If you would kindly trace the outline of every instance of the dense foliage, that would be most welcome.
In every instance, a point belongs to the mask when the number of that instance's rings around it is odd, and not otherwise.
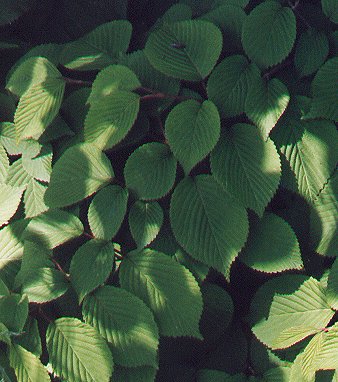
[[[0,382],[33,382],[58,381],[79,382],[224,381],[309,382],[338,381],[338,313],[337,206],[337,157],[338,81],[337,35],[338,9],[336,0],[292,1],[199,0],[163,1],[63,1],[5,0],[0,3],[1,58],[0,127]]]

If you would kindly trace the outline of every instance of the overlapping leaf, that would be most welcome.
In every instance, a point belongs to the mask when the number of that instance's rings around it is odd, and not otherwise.
[[[296,38],[296,19],[294,14],[289,7],[283,7],[278,1],[270,0],[262,3],[254,8],[244,22],[242,32],[242,41],[244,49],[249,58],[261,67],[269,67],[277,64],[287,57],[291,51]]]
[[[24,190],[22,187],[15,187],[5,184],[1,184],[0,203],[0,227],[5,224],[10,220],[15,213],[19,205],[21,200],[22,194]]]
[[[248,232],[248,223],[245,209],[232,200],[211,175],[200,175],[194,178],[186,178],[182,180],[176,188],[172,197],[170,209],[170,216],[172,229],[177,240],[188,253],[194,258],[208,265],[229,276],[230,268],[232,263],[245,243]]]
[[[47,188],[44,184],[40,183],[34,179],[31,179],[28,184],[25,192],[23,200],[24,200],[24,204],[25,214],[26,218],[31,218],[39,215],[44,212],[49,210],[44,201],[44,195]]]
[[[7,175],[9,168],[9,160],[5,149],[1,143],[0,144],[0,184],[1,184],[5,183],[6,177],[7,179]]]
[[[13,293],[7,296],[0,296],[0,322],[4,324],[9,330],[17,333],[22,331],[28,315],[28,300],[27,296],[22,296],[18,294]]]
[[[199,322],[202,312],[202,296],[197,282],[188,270],[163,253],[148,249],[140,251],[134,251],[128,254],[124,259],[120,267],[119,275],[121,286],[143,300],[153,312],[158,325],[160,334],[164,336],[190,336],[201,338],[199,327]]]
[[[23,168],[23,164],[22,157],[11,164],[9,168],[6,180],[6,183],[12,187],[21,188],[24,190],[32,179],[32,176],[28,174],[24,167]]]
[[[211,166],[213,175],[224,185],[228,192],[244,206],[253,209],[258,215],[262,216],[264,209],[276,191],[279,183],[281,172],[279,155],[273,143],[269,138],[265,141],[254,126],[243,124],[236,124],[230,130],[225,133],[214,150],[211,155]]]
[[[220,132],[220,118],[216,106],[210,101],[205,101],[201,104],[193,100],[188,100],[174,107],[166,119],[165,132],[169,145],[173,153],[183,167],[186,174],[189,174],[192,168],[206,156],[211,151],[218,141]]]
[[[330,273],[328,279],[327,291],[326,292],[327,298],[330,305],[333,309],[338,310],[338,260],[336,259],[331,268]]]
[[[144,51],[148,59],[154,68],[167,75],[175,78],[193,81],[199,81],[206,77],[212,70],[220,54],[222,46],[222,37],[221,33],[217,27],[211,23],[199,20],[186,20],[173,23],[166,23],[160,26],[160,28],[150,34]]]
[[[13,123],[9,122],[0,122],[0,141],[1,143],[4,147],[9,155],[17,155],[21,154],[24,146],[24,142],[17,142],[16,137],[15,126]]]
[[[85,144],[78,144],[68,149],[54,165],[49,186],[45,194],[45,202],[48,206],[53,208],[58,207],[62,207],[76,203],[91,195],[109,183],[115,175],[110,162],[104,153],[99,149],[93,145]]]
[[[112,352],[115,363],[123,366],[134,367],[148,365],[157,368],[158,329],[151,311],[141,300],[132,294],[120,288],[105,286],[85,298],[82,311],[86,322],[96,328],[102,336],[108,340],[112,345]]]
[[[38,180],[45,182],[49,182],[52,169],[52,149],[50,145],[41,146],[37,144],[36,151],[28,147],[23,150],[22,157],[22,164],[27,173]]]

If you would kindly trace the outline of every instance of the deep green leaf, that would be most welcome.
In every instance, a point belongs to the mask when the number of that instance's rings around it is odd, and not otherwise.
[[[188,100],[174,107],[167,117],[165,127],[165,134],[172,152],[181,164],[186,174],[188,174],[194,166],[208,155],[218,141],[220,133],[220,118],[216,106],[210,101],[205,101],[201,104],[194,100]]]
[[[169,149],[167,145],[156,142],[151,142],[137,148],[130,156],[125,164],[124,173],[127,187],[131,189],[141,200],[158,199],[164,196],[170,191],[174,184],[176,173],[176,161]]]
[[[338,9],[335,0],[321,0],[322,9],[325,15],[333,22],[337,24],[338,22]]]
[[[98,192],[94,197],[88,209],[88,220],[90,228],[94,236],[99,239],[111,240],[117,233],[122,223],[127,210],[128,190],[125,189],[117,185],[112,185],[106,187]]]
[[[62,317],[49,325],[46,335],[49,360],[55,373],[62,378],[70,382],[109,382],[113,369],[113,360],[107,344],[95,329],[75,318],[66,317]]]
[[[157,351],[159,340],[158,329],[151,311],[141,300],[132,294],[120,288],[109,286],[105,286],[85,298],[83,306],[83,315],[86,322],[96,328],[103,337],[112,344],[112,352],[115,363],[123,366],[132,367],[147,365],[157,368],[158,363],[157,358]]]
[[[70,278],[73,286],[79,297],[80,303],[87,294],[105,282],[112,270],[114,259],[114,248],[111,242],[109,242],[98,240],[91,240],[80,247],[76,252],[72,259],[70,267]]]
[[[155,380],[157,369],[147,366],[139,367],[125,368],[127,367],[116,366],[113,377],[115,382],[155,382]]]
[[[3,323],[0,322],[0,343],[2,342],[8,345],[11,345],[11,333],[6,327]],[[0,377],[2,377],[1,372],[1,368],[0,371]],[[0,381],[2,382],[1,378]]]
[[[0,296],[5,296],[10,294],[8,287],[6,285],[2,279],[0,277]]]
[[[49,186],[45,194],[45,203],[52,208],[62,207],[76,203],[91,195],[109,183],[114,176],[114,173],[110,161],[102,151],[93,145],[85,144],[79,144],[68,149],[54,165]]]
[[[153,312],[158,325],[160,334],[164,336],[190,336],[201,338],[198,324],[202,313],[202,296],[198,284],[190,272],[165,254],[149,249],[145,249],[141,251],[133,251],[126,256],[121,264],[119,275],[121,286],[143,300]]]
[[[338,260],[336,259],[331,268],[330,273],[328,279],[327,291],[326,292],[327,298],[330,305],[333,309],[338,310]]]
[[[150,34],[144,51],[148,59],[154,68],[167,75],[175,78],[193,81],[199,81],[205,78],[212,70],[220,54],[222,47],[222,37],[221,33],[217,27],[211,23],[200,20],[186,20],[173,23],[165,23],[158,29]]]
[[[27,296],[21,296],[21,295],[13,293],[7,296],[0,296],[0,320],[9,330],[17,333],[22,331],[28,315],[28,300]]]
[[[29,315],[28,318],[23,329],[23,333],[19,336],[15,337],[15,343],[21,346],[32,353],[38,357],[41,357],[42,351],[41,340],[39,331],[38,322],[36,319]]]
[[[197,382],[244,382],[249,381],[245,375],[241,374],[239,374],[231,375],[223,371],[217,370],[205,369],[201,369],[198,373]],[[250,380],[250,381],[254,382],[254,380]]]

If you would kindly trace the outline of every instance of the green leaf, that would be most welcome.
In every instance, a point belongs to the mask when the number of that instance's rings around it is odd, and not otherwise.
[[[0,343],[2,342],[10,346],[11,344],[11,333],[6,327],[3,323],[0,322]],[[1,373],[0,375],[0,377],[2,377]],[[0,381],[2,382],[1,378]],[[0,345],[1,347],[1,343]],[[0,371],[1,372],[1,368]]]
[[[207,76],[211,71],[216,63],[222,48],[222,34],[216,26],[209,22],[198,20],[186,20],[173,23],[165,23],[158,29],[150,34],[144,51],[151,64],[154,68],[167,75],[175,78],[193,81],[199,81]]]
[[[48,187],[38,182],[34,179],[31,179],[28,184],[24,196],[24,202],[25,214],[26,218],[31,218],[39,215],[44,212],[48,210],[48,208],[44,202],[44,195]]]
[[[99,191],[94,197],[88,209],[88,220],[90,228],[94,236],[99,239],[111,240],[117,233],[122,223],[127,210],[128,190],[125,189],[117,185],[110,185]]]
[[[0,296],[9,295],[10,293],[8,288],[2,279],[0,277]]]
[[[335,1],[336,0],[321,0],[322,9],[324,14],[333,22],[337,24],[338,22],[338,12],[337,5]]]
[[[126,52],[128,48],[132,31],[132,25],[126,20],[115,20],[101,25],[76,41],[66,44],[60,59],[62,64],[69,69],[84,70],[93,70],[102,69],[108,65],[116,63],[120,55]]]
[[[311,85],[313,97],[313,99],[308,117],[313,118],[323,117],[331,120],[338,121],[338,97],[336,89],[338,66],[338,57],[334,57],[326,61],[326,62],[318,71]]]
[[[134,72],[125,66],[119,65],[110,65],[99,72],[94,81],[92,87],[91,93],[88,99],[88,103],[92,104],[98,101],[102,102],[102,100],[105,97],[115,93],[117,91],[121,90],[128,91],[132,91],[137,88],[141,86],[141,84]]]
[[[43,244],[46,248],[54,248],[66,242],[79,236],[83,233],[83,226],[79,218],[65,211],[59,210],[50,210],[32,219],[29,223],[23,235],[24,239]]]
[[[38,303],[45,303],[56,299],[63,295],[67,292],[69,284],[66,281],[64,275],[60,272],[54,269],[48,268],[39,268],[35,273],[28,276],[24,279],[22,289],[22,293],[24,293],[28,296],[29,302]]]
[[[291,327],[286,329],[282,331],[278,337],[273,341],[273,349],[283,349],[291,346],[301,341],[305,338],[314,334],[319,333],[320,329],[310,326],[300,325],[299,326]]]
[[[53,157],[52,147],[49,145],[41,146],[35,141],[38,146],[37,148],[38,152],[34,152],[28,148],[28,149],[23,150],[22,157],[22,165],[29,175],[41,181],[45,182],[49,182],[52,169],[52,155]]]
[[[10,331],[17,332],[21,332],[23,328],[27,318],[28,314],[28,300],[27,296],[23,296],[13,293],[7,296],[0,296],[0,320]]]
[[[194,276],[199,283],[200,285],[205,280],[209,272],[209,267],[206,265],[194,259],[186,253],[183,249],[179,248],[176,252],[172,257],[180,264],[186,267]]]
[[[286,330],[300,326],[304,328],[303,338],[307,337],[309,332],[307,328],[311,327],[320,330],[327,325],[335,313],[330,307],[327,302],[324,289],[320,282],[311,277],[307,280],[294,292],[290,294],[282,294],[284,295],[275,294],[273,298],[267,319],[259,322],[252,328],[254,334],[260,341],[269,347],[275,348],[274,343],[282,333]],[[297,340],[302,336],[299,333]],[[287,347],[293,344],[288,342]]]
[[[262,3],[254,8],[244,22],[242,32],[242,41],[243,47],[248,57],[258,65],[265,68],[275,65],[279,63],[288,56],[291,51],[296,38],[296,19],[294,14],[289,7],[283,7],[279,2],[270,0]]]
[[[156,202],[150,202],[136,201],[130,209],[128,218],[130,230],[133,238],[138,248],[142,248],[148,245],[155,239],[159,232],[163,223],[164,216],[163,211],[160,205]]]
[[[9,168],[8,174],[6,179],[6,183],[11,186],[17,188],[21,188],[22,190],[26,189],[27,186],[32,179],[32,178],[27,172],[23,166],[22,159],[22,157],[11,164]]]
[[[248,239],[245,247],[241,253],[240,260],[250,267],[261,272],[274,273],[281,272],[286,270],[297,269],[299,270],[303,268],[301,254],[297,238],[291,226],[278,216],[271,213],[265,213],[261,220],[252,223],[250,230]]]
[[[30,316],[29,315],[22,332],[19,336],[15,337],[15,343],[21,346],[32,353],[38,357],[40,357],[42,353],[42,349],[38,323],[36,319]]]
[[[300,76],[302,77],[310,75],[317,71],[321,65],[325,62],[329,52],[329,42],[327,37],[325,33],[321,31],[314,29],[309,29],[300,35],[299,39],[296,45],[295,52],[294,63],[297,70]]]
[[[13,123],[9,122],[0,122],[0,142],[4,147],[9,155],[18,155],[22,153],[24,142],[17,142],[16,139],[16,135],[15,126]]]
[[[232,200],[219,184],[209,175],[200,175],[194,178],[186,178],[182,180],[176,188],[171,199],[170,214],[171,225],[175,236],[180,245],[194,258],[214,268],[229,277],[230,269],[232,263],[245,243],[248,232],[248,222],[245,209]],[[223,219],[225,215],[228,219]]]
[[[102,149],[107,149],[111,148],[120,142],[127,134],[133,125],[138,115],[140,103],[140,96],[132,92],[123,90],[116,90],[116,91],[102,98],[100,102],[96,102],[91,105],[85,120],[84,129],[84,138],[86,142],[95,143],[95,145]]]
[[[114,382],[155,382],[155,379],[157,371],[156,369],[148,366],[138,367],[127,368],[125,367],[117,366],[113,374]]]
[[[275,367],[271,369],[264,373],[263,377],[263,381],[266,382],[278,382],[291,381],[290,376],[291,372],[290,367],[286,366],[278,366],[280,367]],[[295,381],[293,382],[298,382],[296,381]]]
[[[337,174],[330,179],[321,191],[318,197],[314,202],[312,206],[310,218],[310,230],[312,242],[317,253],[328,256],[334,256],[337,254],[338,240],[337,232],[338,226],[338,203],[337,199],[338,189],[338,174]]]
[[[10,185],[3,184],[1,185],[0,202],[0,227],[8,222],[12,217],[15,213],[20,203],[23,191],[23,188],[19,187],[14,187]]]
[[[13,344],[10,348],[9,358],[11,367],[13,368],[17,377],[18,382],[49,382],[50,380],[47,370],[41,362],[39,358],[19,345]]]
[[[268,137],[270,132],[286,109],[290,100],[290,96],[287,87],[282,82],[274,78],[269,81],[261,80],[256,82],[255,86],[249,88],[245,104],[245,112],[250,120],[255,123],[260,130],[264,140]]]
[[[123,366],[134,367],[148,365],[157,368],[158,364],[157,355],[157,351],[159,340],[158,329],[151,311],[141,300],[132,294],[122,289],[110,286],[105,286],[85,298],[83,306],[83,315],[86,322],[96,328],[103,337],[112,344],[112,352],[115,363]]]
[[[311,203],[317,199],[318,195],[332,174],[338,160],[336,146],[337,134],[335,126],[331,123],[326,121],[308,122],[293,120],[292,119],[279,125],[274,129],[272,137],[277,147],[288,161],[297,181],[298,191],[301,195]]]
[[[244,207],[253,209],[259,216],[263,215],[264,209],[275,193],[278,187],[281,174],[280,159],[275,146],[273,142],[268,138],[264,141],[258,130],[253,126],[246,124],[236,124],[226,131],[214,150],[211,155],[211,165],[212,173],[216,179],[220,181],[233,198],[236,198]]]
[[[225,58],[215,69],[210,76],[208,80],[207,89],[209,99],[215,103],[223,117],[231,117],[239,115],[245,111],[245,103],[249,89],[258,85],[257,83],[260,79],[260,73],[256,65],[249,62],[246,57],[239,55],[234,55]]]
[[[245,375],[241,374],[239,374],[231,375],[223,371],[217,370],[205,369],[201,369],[198,373],[197,382],[242,382],[249,381]]]
[[[6,177],[7,179],[7,174],[9,170],[9,160],[6,152],[5,149],[1,143],[0,144],[0,184],[5,183]]]
[[[338,260],[336,259],[331,268],[330,273],[328,279],[328,283],[326,293],[328,301],[330,305],[333,309],[338,310]]]
[[[11,73],[6,85],[7,89],[19,97],[22,97],[27,90],[35,85],[40,84],[53,79],[60,79],[61,75],[57,69],[54,64],[44,57],[31,57],[26,59],[19,64],[15,68]]]
[[[105,282],[112,270],[114,259],[114,248],[113,243],[99,240],[91,240],[80,247],[76,252],[72,259],[70,267],[70,278],[73,286],[79,297],[80,303],[87,294]]]
[[[110,161],[102,151],[93,145],[85,144],[79,144],[68,149],[54,165],[49,186],[45,194],[45,202],[49,207],[54,208],[62,207],[76,203],[88,197],[109,183],[114,176],[114,173]]]
[[[49,360],[55,373],[62,378],[70,382],[109,382],[113,369],[113,362],[111,354],[107,344],[103,338],[99,335],[95,329],[75,318],[64,317],[58,319],[48,327],[46,335],[47,343],[47,347],[50,359]]]
[[[201,104],[194,100],[189,100],[181,103],[173,108],[166,119],[165,132],[169,145],[173,153],[183,167],[187,175],[195,165],[207,156],[217,143],[220,133],[220,118],[216,106],[210,101],[205,101]]]
[[[198,284],[190,272],[165,254],[149,249],[144,250],[130,252],[121,263],[119,275],[121,286],[125,289],[142,299],[152,310],[162,336],[192,336],[200,339],[199,322],[202,312],[202,296]]]
[[[124,171],[124,175],[127,187],[136,193],[137,197],[143,200],[154,199],[158,199],[164,196],[172,189],[175,180],[177,163],[168,146],[164,144],[156,142],[151,142],[138,147],[129,157],[125,165]]]

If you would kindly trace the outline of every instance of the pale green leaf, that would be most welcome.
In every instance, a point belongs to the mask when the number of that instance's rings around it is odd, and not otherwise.
[[[164,144],[156,142],[151,142],[138,147],[129,157],[125,165],[124,171],[124,175],[127,187],[131,190],[136,193],[137,197],[143,200],[158,199],[164,196],[170,191],[174,184],[176,173],[176,168],[177,164],[175,159],[168,146]]]
[[[22,153],[24,142],[17,142],[16,137],[15,125],[13,123],[9,122],[0,122],[0,142],[4,147],[9,155],[18,155]]]
[[[122,223],[127,210],[128,192],[129,191],[117,185],[110,185],[99,191],[94,197],[88,209],[88,220],[91,231],[96,238],[100,239],[111,240],[117,233]]]
[[[149,202],[137,201],[131,206],[128,218],[130,230],[133,238],[138,248],[142,248],[148,245],[155,239],[159,232],[163,223],[164,216],[163,211],[160,205],[156,202]]]
[[[260,73],[256,65],[249,62],[246,57],[239,55],[236,55],[227,57],[217,66],[208,79],[207,90],[209,99],[215,103],[219,110],[222,116],[227,117],[237,116],[245,111],[245,103],[249,89],[258,85],[257,83],[260,79]]]
[[[92,104],[98,101],[102,102],[103,98],[112,94],[119,90],[132,91],[137,88],[141,86],[141,84],[134,72],[125,66],[119,65],[110,65],[99,72],[94,81],[92,87],[91,93],[88,99],[88,103]]]
[[[114,371],[113,377],[115,382],[155,382],[156,375],[157,371],[156,369],[149,366],[135,367],[130,368],[119,366],[117,366]]]
[[[301,373],[304,378],[305,376],[305,381],[310,381],[315,379],[315,371],[313,363],[315,358],[321,350],[323,346],[325,333],[321,331],[313,337],[304,350],[301,357]]]
[[[105,282],[112,270],[114,259],[114,248],[113,243],[99,240],[90,240],[78,249],[72,259],[70,267],[70,280],[79,298],[80,303],[86,295],[93,290]]]
[[[96,328],[103,337],[112,344],[112,352],[115,363],[123,366],[134,367],[148,365],[157,368],[158,364],[157,355],[157,350],[159,342],[158,328],[154,320],[153,314],[147,306],[138,298],[132,294],[120,288],[110,286],[106,286],[99,289],[93,294],[86,297],[83,304],[83,315],[86,322]]]
[[[45,194],[45,204],[52,208],[62,207],[76,203],[88,197],[109,183],[115,175],[110,162],[106,155],[99,149],[93,145],[85,144],[79,144],[68,149],[54,165],[49,186]]]
[[[0,296],[0,320],[10,331],[17,332],[21,332],[23,328],[27,318],[28,314],[28,300],[27,296],[21,296],[21,295],[13,293],[7,296]]]
[[[22,187],[15,187],[5,184],[0,185],[1,190],[0,197],[0,227],[8,222],[12,217],[15,213],[20,203],[23,191],[24,191]]]
[[[280,159],[275,146],[273,142],[268,138],[264,141],[258,130],[254,126],[246,124],[235,124],[232,128],[225,131],[221,139],[211,154],[211,165],[212,173],[215,177],[223,185],[233,198],[237,199],[244,207],[253,209],[258,215],[262,216],[266,206],[276,192],[279,184],[281,173]]]
[[[36,139],[39,138],[58,113],[62,102],[65,87],[65,83],[63,79],[55,78],[51,78],[40,84],[40,83],[34,85],[27,90],[20,99],[14,118],[15,127],[18,141],[31,138]]]
[[[0,185],[4,183],[5,183],[9,169],[9,160],[5,149],[1,143],[0,142]]]
[[[54,79],[58,79],[62,76],[53,63],[51,63],[47,58],[39,56],[41,57],[31,57],[26,59],[19,64],[15,68],[11,73],[6,85],[7,89],[19,97],[22,97],[27,90],[35,85]]]
[[[319,333],[320,329],[309,326],[299,325],[301,326],[294,326],[286,329],[282,331],[278,337],[274,339],[272,349],[282,349],[287,348],[301,341],[305,338],[314,334]]]
[[[325,291],[320,282],[313,278],[309,278],[294,292],[290,294],[275,294],[273,298],[267,319],[259,321],[252,329],[256,337],[263,343],[269,347],[274,348],[274,341],[286,330],[294,327],[301,326],[305,328],[311,327],[319,330],[326,326],[334,315],[334,311],[330,307],[326,299]],[[308,329],[303,332],[303,339],[308,335]],[[300,340],[300,333],[296,340]]]
[[[328,279],[328,283],[326,293],[328,301],[330,305],[333,309],[338,310],[338,260],[337,257],[331,268],[330,273]]]
[[[44,212],[48,210],[48,208],[44,202],[44,196],[47,186],[40,183],[34,179],[31,179],[28,184],[24,196],[23,201],[24,199],[24,204],[25,214],[26,218],[31,218],[39,215]]]
[[[33,273],[29,275],[24,279],[22,287],[22,293],[25,293],[28,297],[29,301],[35,303],[45,303],[54,300],[58,298],[67,292],[69,284],[66,282],[65,277],[62,273],[54,269],[48,268],[40,268]]]
[[[99,335],[95,329],[75,318],[65,317],[58,319],[48,327],[46,335],[49,360],[56,374],[69,382],[109,382],[113,369],[113,360],[107,344],[103,338]]]
[[[318,70],[320,66],[324,63],[328,55],[329,51],[329,42],[327,37],[324,32],[313,29],[309,29],[300,35],[299,39],[296,45],[295,52],[294,62],[297,70],[301,77],[307,76],[312,74]]]
[[[333,22],[337,24],[338,22],[338,9],[337,4],[335,0],[321,0],[322,9],[325,15]]]
[[[91,70],[102,69],[108,65],[116,63],[120,55],[126,52],[128,48],[132,31],[132,25],[126,20],[115,20],[101,25],[76,41],[66,44],[60,59],[63,65],[70,69],[83,70]]]
[[[86,142],[95,143],[95,145],[103,149],[108,149],[119,143],[127,134],[133,125],[138,115],[140,103],[140,96],[132,92],[124,90],[116,90],[116,91],[106,96],[99,101],[101,102],[96,102],[91,105],[84,124],[84,138]]]
[[[186,20],[173,23],[165,23],[158,29],[150,34],[144,51],[148,59],[155,69],[171,77],[193,81],[199,81],[207,76],[211,71],[216,63],[222,48],[222,35],[219,29],[211,23],[200,20]]]
[[[27,150],[28,149],[23,150],[22,157],[22,165],[29,175],[41,181],[45,182],[49,182],[52,169],[52,158],[53,154],[51,145],[40,146],[39,144],[39,148],[37,153]]]
[[[177,240],[187,252],[194,258],[214,268],[229,277],[230,269],[232,263],[245,243],[248,232],[248,222],[245,209],[232,200],[219,184],[209,175],[200,175],[194,178],[186,178],[182,180],[176,188],[171,199],[170,214],[171,225],[175,236]]]
[[[22,157],[11,164],[9,168],[8,173],[6,180],[7,184],[13,187],[20,188],[24,190],[32,179],[32,176],[28,174],[24,167],[23,168],[23,164]]]
[[[195,165],[207,156],[217,143],[220,133],[220,118],[216,106],[210,101],[204,101],[202,104],[194,100],[189,100],[179,104],[173,108],[166,119],[165,130],[165,134],[172,152],[181,164],[187,175]]]
[[[39,358],[19,345],[13,344],[10,348],[9,358],[11,367],[14,369],[18,382],[50,382],[50,379],[47,370],[41,362]]]
[[[288,223],[278,216],[271,213],[265,213],[260,221],[254,221],[250,226],[249,236],[245,246],[239,257],[245,264],[254,269],[262,272],[275,273],[287,270],[296,269],[301,270],[303,266],[300,249],[296,235]]]
[[[255,123],[260,130],[264,140],[268,137],[270,132],[286,109],[290,100],[290,96],[287,87],[282,82],[274,78],[269,81],[261,80],[256,82],[255,85],[249,88],[245,104],[245,112],[250,120]]]
[[[244,22],[242,32],[242,41],[243,47],[248,57],[258,65],[265,68],[275,65],[279,63],[288,56],[292,49],[296,38],[296,18],[290,7],[283,7],[278,1],[270,0],[262,3],[254,8]]]
[[[29,223],[23,235],[24,239],[40,243],[48,248],[54,248],[66,242],[79,236],[83,233],[83,226],[79,218],[65,211],[59,210],[50,210],[32,219]]]
[[[121,263],[119,275],[120,282],[122,287],[142,299],[154,313],[155,319],[159,327],[160,334],[164,336],[190,336],[201,338],[199,327],[199,322],[202,312],[202,296],[197,282],[189,271],[165,254],[149,249],[130,252]]]

